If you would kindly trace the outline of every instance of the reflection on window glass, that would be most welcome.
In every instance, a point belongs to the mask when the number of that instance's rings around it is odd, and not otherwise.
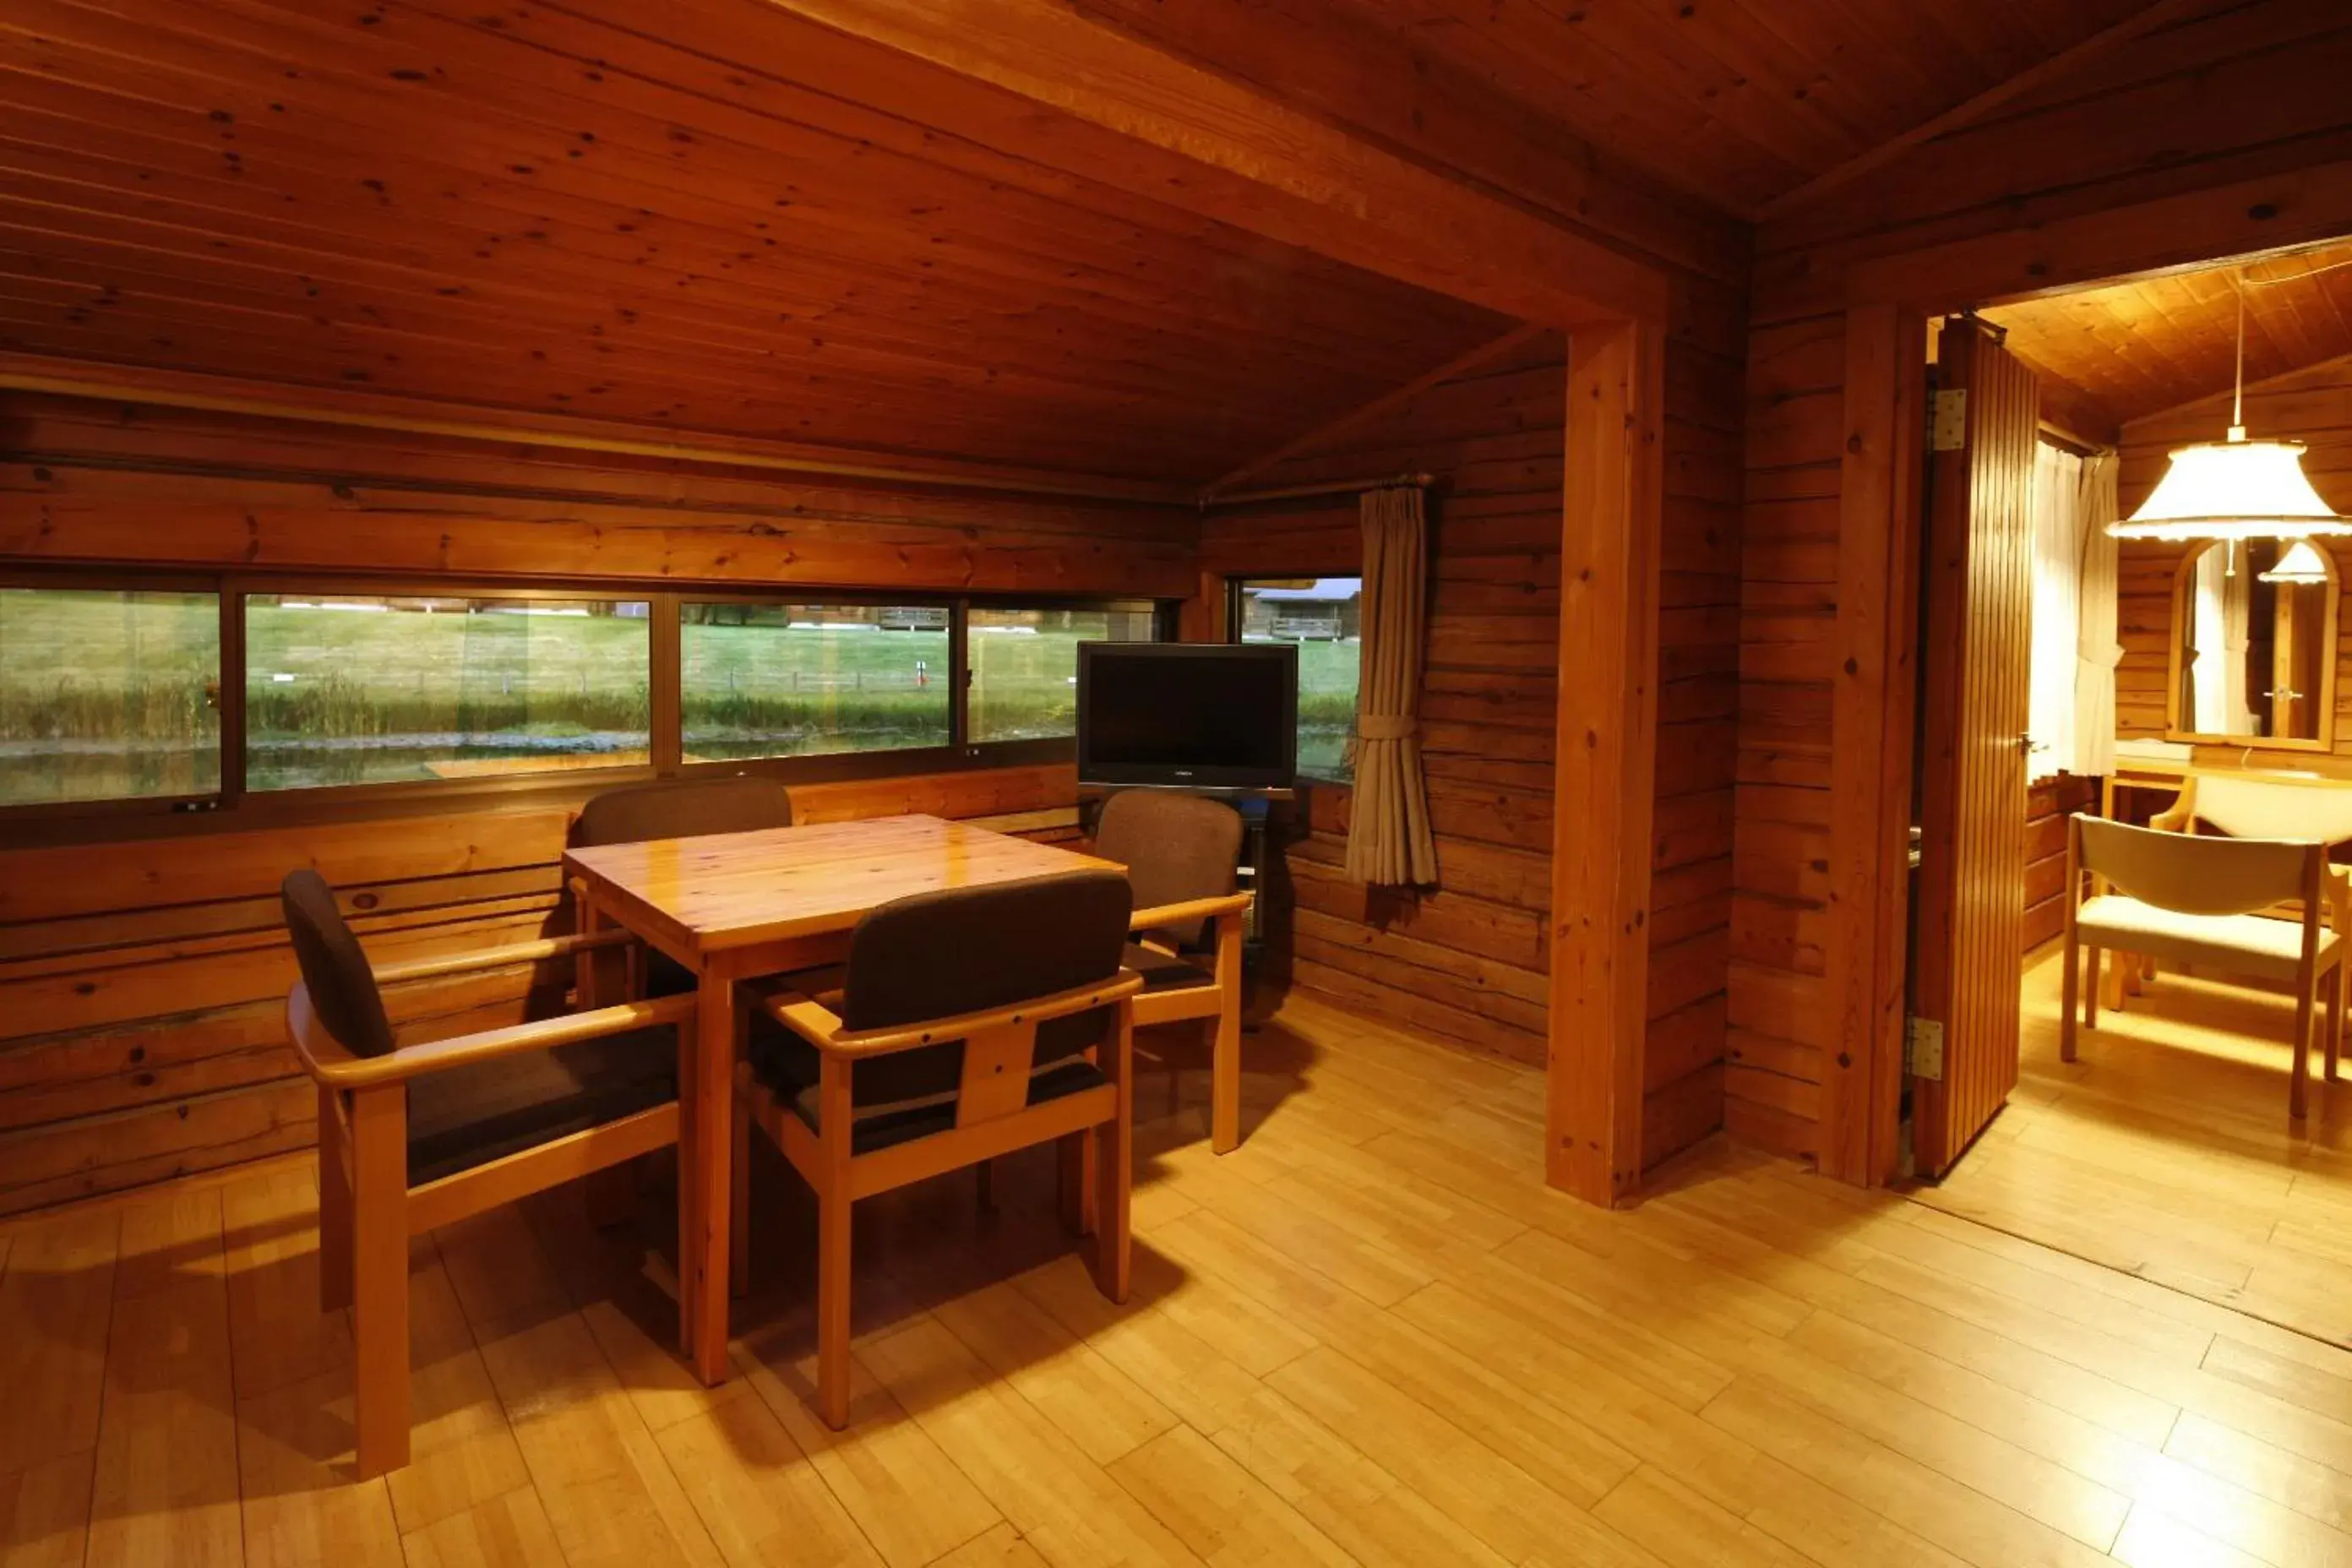
[[[253,595],[246,599],[247,786],[260,790],[500,775],[565,768],[639,765],[649,761],[649,605],[646,601],[320,595]]]
[[[950,612],[945,606],[768,605],[714,602],[681,605],[681,721],[685,761],[699,762],[945,746],[950,742]]]
[[[218,711],[220,654],[217,599],[213,594],[0,588],[0,805],[194,795],[216,792],[220,784]]]
[[[969,738],[976,743],[1067,737],[1076,735],[1076,647],[1082,641],[1154,641],[1154,615],[1149,610],[1024,610],[974,607],[969,612],[967,650],[970,671]]]
[[[1289,642],[1298,648],[1297,769],[1301,775],[1347,782],[1353,776],[1350,749],[1357,707],[1360,658],[1360,578],[1255,579],[1243,583],[1240,639],[1245,642]]]

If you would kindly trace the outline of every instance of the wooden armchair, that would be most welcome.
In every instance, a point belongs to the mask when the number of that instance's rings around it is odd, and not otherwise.
[[[749,1237],[748,1130],[761,1128],[815,1193],[818,1204],[818,1412],[833,1428],[846,1423],[850,1391],[851,1213],[854,1201],[1052,1140],[1060,1145],[1064,1217],[1083,1230],[1085,1174],[1091,1152],[1096,1221],[1095,1279],[1106,1297],[1123,1302],[1128,1289],[1132,1101],[1130,1059],[1134,1002],[1145,981],[1119,962],[1130,908],[1127,881],[1113,871],[1087,871],[905,898],[869,911],[853,931],[843,989],[821,1000],[793,991],[770,997],[738,1069],[733,1255],[740,1290]]]
[[[789,792],[772,778],[728,777],[712,779],[671,780],[603,791],[587,800],[571,823],[566,844],[572,848],[790,827],[794,822]],[[583,954],[580,962],[579,994],[586,1000],[690,994],[696,989],[696,976],[668,956],[634,943]],[[601,923],[587,903],[583,888],[575,880],[569,889],[577,930],[598,931]]]
[[[626,1004],[423,1044],[398,1045],[385,1014],[380,986],[610,948],[629,940],[623,932],[561,937],[373,970],[319,874],[304,869],[286,878],[281,902],[302,978],[288,996],[288,1032],[318,1091],[321,1310],[354,1308],[356,1460],[362,1479],[404,1467],[409,1459],[408,1249],[410,1237],[676,1142],[677,1136],[677,1081],[691,1046],[696,1000],[690,995]]]
[[[2174,963],[2206,963],[2229,973],[2289,984],[2298,1005],[2289,1100],[2291,1117],[2305,1118],[2308,1057],[2315,1015],[2325,986],[2326,1079],[2337,1078],[2346,999],[2347,932],[2352,932],[2352,879],[2328,864],[2324,844],[2262,839],[2200,837],[2078,815],[2070,817],[2061,1057],[2075,1060],[2079,953],[2088,948],[2090,976],[2083,1005],[2084,1026],[2095,1025],[2100,956],[2103,950],[2144,955]],[[2300,921],[2275,920],[2261,912],[2290,900],[2300,901]],[[2083,897],[2083,874],[2091,875],[2095,896]]]
[[[1114,794],[1105,805],[1097,826],[1097,853],[1127,867],[1136,902],[1125,963],[1143,976],[1145,989],[1134,1006],[1138,1026],[1204,1017],[1216,1020],[1212,1059],[1212,1147],[1218,1154],[1231,1152],[1240,1142],[1242,938],[1253,895],[1234,890],[1243,820],[1230,806],[1204,797],[1150,789]]]

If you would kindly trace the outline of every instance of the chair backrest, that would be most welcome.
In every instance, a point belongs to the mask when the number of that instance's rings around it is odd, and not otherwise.
[[[570,843],[572,848],[785,827],[793,826],[793,811],[787,790],[772,780],[733,776],[725,779],[671,781],[604,791],[586,802],[572,826]]]
[[[1137,789],[1116,793],[1104,805],[1096,827],[1097,853],[1126,866],[1137,909],[1145,909],[1233,893],[1236,884],[1236,865],[1244,826],[1239,814],[1229,805],[1205,797],[1169,791]],[[1204,922],[1196,919],[1170,929],[1167,933],[1181,945],[1199,942]]]
[[[2182,913],[2211,916],[2247,913],[2306,896],[2312,885],[2315,862],[2324,858],[2325,847],[2311,843],[2252,838],[2197,837],[2139,827],[2077,814],[2081,868],[2105,878],[2120,891],[2145,903]]]
[[[2235,777],[2218,773],[2193,778],[2193,815],[2224,833],[2241,838],[2288,839],[2332,844],[2352,839],[2352,786],[2332,781],[2294,782],[2254,777]]]
[[[319,1022],[336,1041],[355,1056],[371,1057],[389,1053],[396,1044],[373,970],[337,906],[331,889],[317,871],[306,868],[289,873],[281,886],[281,907],[306,990]]]
[[[968,889],[918,894],[879,906],[865,914],[853,932],[844,978],[841,1016],[848,1030],[894,1028],[1037,1001],[1118,973],[1132,906],[1128,881],[1116,872],[1090,869]],[[954,1092],[961,1081],[961,1044],[945,1043],[860,1063],[853,1080],[854,1099],[862,1105]],[[1032,1059],[1038,1066],[1071,1056],[1102,1041],[1111,1014],[1097,1010],[1045,1021],[1039,1026]]]

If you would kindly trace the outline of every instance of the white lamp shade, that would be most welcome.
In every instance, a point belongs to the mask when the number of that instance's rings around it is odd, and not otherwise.
[[[2324,584],[2331,580],[2327,564],[2317,549],[2306,540],[2297,539],[2292,542],[2271,569],[2259,574],[2259,580],[2266,583],[2292,584]]]
[[[2147,500],[2129,519],[2111,526],[2109,532],[2122,538],[2180,540],[2352,534],[2352,523],[2337,516],[2314,489],[2301,468],[2304,446],[2301,442],[2241,439],[2197,444],[2173,450],[2166,476]]]

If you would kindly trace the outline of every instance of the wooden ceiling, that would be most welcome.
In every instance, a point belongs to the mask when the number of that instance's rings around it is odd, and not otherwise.
[[[1340,0],[1341,5],[1515,103],[1549,116],[1574,134],[1735,214],[1753,215],[1780,197],[2054,58],[2147,13],[2151,0]],[[1092,5],[1129,11],[1166,0],[1087,0]],[[1299,0],[1267,0],[1274,10],[1298,9]]]
[[[2008,330],[2010,345],[2032,362],[2078,389],[2116,425],[2226,391],[2232,383],[2237,321],[2236,268],[2217,268],[2161,276],[1986,310],[1984,315]],[[2352,241],[2263,259],[2246,267],[2246,376],[2251,384],[2352,353]]]
[[[1504,318],[939,132],[905,116],[949,89],[918,62],[858,45],[755,0],[572,0],[530,5],[410,0],[330,7],[283,0],[10,0],[0,38],[0,349],[898,453],[915,452],[1179,484],[1202,483],[1507,330]]]

